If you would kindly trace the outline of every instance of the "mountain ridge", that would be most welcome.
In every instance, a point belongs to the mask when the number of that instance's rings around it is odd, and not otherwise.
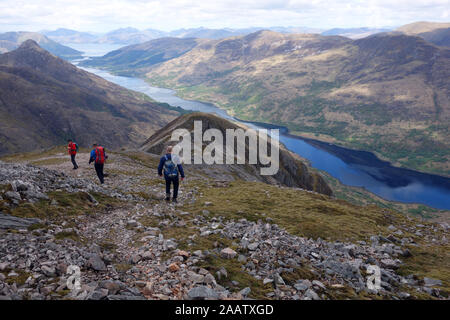
[[[250,181],[254,180],[272,184],[280,184],[289,187],[297,187],[327,195],[332,195],[332,191],[326,183],[319,173],[313,171],[309,168],[294,154],[281,145],[279,153],[279,160],[275,160],[279,169],[273,176],[264,176],[259,173],[261,167],[266,167],[259,162],[256,164],[248,164],[249,143],[246,139],[245,144],[245,154],[246,160],[244,165],[236,164],[231,165],[225,164],[213,166],[209,165],[185,165],[188,169],[193,166],[198,170],[205,170],[205,174],[211,176],[215,176],[214,172],[218,166],[221,172],[220,177],[215,179],[226,180],[234,180],[234,175],[248,181],[251,175]],[[170,141],[172,132],[177,129],[187,129],[193,138],[194,121],[202,122],[202,133],[209,128],[213,128],[220,131],[225,136],[226,129],[246,129],[245,127],[221,118],[216,115],[198,112],[194,112],[178,117],[156,132],[150,137],[140,146],[140,150],[156,154],[164,154],[167,146],[176,143]],[[226,156],[227,152],[225,145],[226,141],[223,141],[224,157]],[[233,152],[236,153],[237,147],[235,144]],[[269,146],[272,142],[267,142]]]

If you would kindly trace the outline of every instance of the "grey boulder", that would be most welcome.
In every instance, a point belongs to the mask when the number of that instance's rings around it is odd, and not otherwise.
[[[199,286],[192,288],[188,293],[189,300],[190,299],[195,300],[214,299],[218,299],[219,296],[217,292],[210,288],[206,286]]]

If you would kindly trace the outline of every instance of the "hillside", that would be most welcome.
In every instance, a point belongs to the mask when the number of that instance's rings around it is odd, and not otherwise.
[[[418,22],[405,25],[400,27],[395,30],[404,33],[408,35],[415,35],[420,37],[431,43],[432,43],[438,46],[450,47],[450,23],[423,22]]]
[[[1,299],[145,300],[149,299],[245,299],[321,300],[352,299],[448,299],[449,289],[448,225],[425,222],[374,206],[358,206],[317,193],[238,178],[229,181],[206,175],[202,169],[193,165],[186,170],[186,178],[181,187],[178,205],[163,202],[164,184],[155,172],[160,155],[135,151],[111,152],[106,167],[108,175],[104,185],[98,186],[93,168],[87,166],[88,152],[79,152],[80,170],[72,171],[64,146],[41,153],[22,154],[7,158],[10,163],[0,161],[0,294]],[[68,265],[80,266],[82,290],[78,291],[67,289]],[[375,291],[366,287],[368,265],[379,265],[381,274],[381,288]]]
[[[0,55],[0,154],[29,151],[50,146],[64,144],[67,138],[73,138],[82,146],[88,146],[97,141],[109,148],[138,145],[156,130],[160,128],[177,116],[178,112],[168,109],[149,101],[149,98],[106,81],[99,77],[82,70],[40,48],[36,42],[28,40],[14,51]]]
[[[0,33],[0,53],[4,53],[18,48],[21,44],[27,40],[33,40],[38,43],[41,47],[55,55],[62,58],[69,60],[79,58],[82,56],[82,52],[76,50],[58,43],[41,34],[32,32],[9,32],[5,33]]]
[[[244,180],[257,181],[273,184],[279,184],[291,187],[296,187],[305,189],[328,195],[332,194],[331,190],[320,175],[315,172],[310,172],[308,168],[292,153],[280,146],[279,169],[275,175],[260,175],[260,167],[266,167],[259,162],[256,164],[248,164],[248,156],[246,158],[246,164],[220,165],[186,165],[187,169],[193,166],[198,170],[203,170],[207,176],[214,177],[221,180],[233,180],[236,176]],[[174,120],[161,129],[156,132],[139,148],[147,152],[159,154],[163,152],[168,145],[172,145],[176,144],[170,140],[173,131],[180,128],[188,129],[193,138],[194,121],[201,121],[203,132],[209,128],[214,128],[220,130],[225,138],[226,129],[232,129],[245,128],[236,124],[218,117],[219,116],[203,113],[191,113],[182,116]],[[223,141],[224,147],[223,162],[225,163],[225,158],[227,154],[225,146],[226,140]],[[249,155],[249,142],[246,140],[245,154]],[[237,148],[235,144],[234,155]]]
[[[228,110],[239,118],[255,121],[268,122],[286,126],[294,133],[340,144],[347,147],[371,151],[395,164],[422,171],[450,175],[450,149],[448,135],[450,111],[450,51],[430,44],[418,37],[394,33],[383,33],[356,40],[335,36],[284,34],[267,31],[261,31],[247,36],[205,41],[179,57],[152,66],[146,76],[149,82],[157,86],[177,89],[178,93],[185,98],[210,102]]]
[[[438,46],[446,47],[450,47],[450,27],[446,28],[438,29],[428,32],[424,32],[417,35],[421,37],[427,41],[434,44]]]
[[[94,57],[80,63],[81,66],[94,67],[98,67],[109,70],[113,70],[118,74],[131,76],[144,73],[149,70],[150,66],[178,57],[187,52],[196,46],[202,41],[190,38],[185,39],[177,38],[160,38],[139,44],[127,46],[111,52],[101,57]]]

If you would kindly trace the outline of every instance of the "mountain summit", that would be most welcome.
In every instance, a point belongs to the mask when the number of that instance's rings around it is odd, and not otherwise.
[[[19,46],[19,49],[25,50],[28,49],[32,49],[37,50],[44,51],[37,43],[37,42],[31,39],[29,39],[25,41]]]

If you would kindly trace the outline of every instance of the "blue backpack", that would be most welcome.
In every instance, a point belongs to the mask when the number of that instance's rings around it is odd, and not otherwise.
[[[164,168],[164,172],[166,176],[171,177],[177,177],[178,175],[178,170],[177,166],[172,160],[167,158],[167,156],[165,156]]]

